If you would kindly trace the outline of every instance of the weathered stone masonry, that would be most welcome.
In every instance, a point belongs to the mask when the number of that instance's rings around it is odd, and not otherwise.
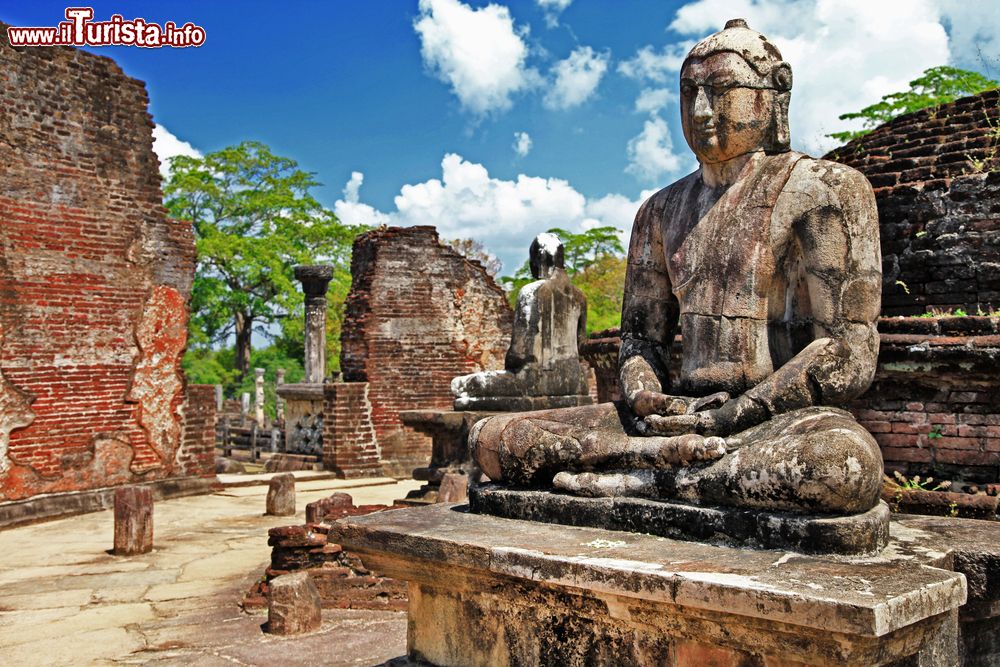
[[[972,315],[979,309],[1000,308],[1000,155],[1000,89],[903,116],[830,153],[827,157],[854,167],[866,175],[874,187],[880,218],[884,286],[882,316],[920,314],[931,308],[950,309],[961,307]]]
[[[386,474],[408,478],[415,467],[426,465],[432,452],[429,438],[403,426],[398,412],[411,409],[451,409],[450,381],[455,376],[483,370],[502,369],[513,318],[503,292],[481,266],[440,243],[434,227],[420,226],[407,228],[382,228],[359,236],[354,243],[352,263],[353,286],[347,300],[342,339],[341,367],[345,382],[367,382],[372,423]]]
[[[186,341],[187,303],[194,271],[194,245],[191,224],[169,219],[162,205],[157,159],[153,151],[148,99],[143,83],[126,76],[112,60],[69,48],[13,49],[6,40],[6,26],[0,25],[0,260],[0,501],[20,499],[43,493],[81,490],[188,475],[211,475],[211,466],[190,440],[184,454],[182,406],[186,394],[180,364]]]

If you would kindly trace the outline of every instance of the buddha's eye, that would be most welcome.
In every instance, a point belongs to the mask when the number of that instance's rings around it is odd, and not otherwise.
[[[680,91],[682,96],[687,98],[694,97],[697,92],[697,87],[693,83],[687,82],[682,82],[680,86]]]
[[[711,92],[714,99],[722,96],[738,86],[732,82],[716,82],[711,85]]]

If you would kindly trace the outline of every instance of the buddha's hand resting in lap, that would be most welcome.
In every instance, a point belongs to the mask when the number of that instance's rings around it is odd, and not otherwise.
[[[685,434],[697,434],[715,436],[728,436],[740,430],[743,408],[737,400],[729,398],[728,394],[723,392],[700,399],[692,405],[692,409],[683,414],[653,414],[645,416],[643,420],[645,435],[679,436]]]
[[[637,393],[632,403],[633,412],[640,417],[647,417],[652,415],[665,416],[691,414],[702,411],[715,406],[720,406],[729,400],[729,393],[721,392],[700,398],[669,395],[645,390]]]

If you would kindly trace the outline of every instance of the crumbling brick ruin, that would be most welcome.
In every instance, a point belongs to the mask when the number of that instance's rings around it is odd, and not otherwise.
[[[426,465],[431,456],[431,439],[402,425],[398,412],[411,409],[451,409],[450,381],[455,376],[483,370],[502,369],[512,323],[512,314],[503,292],[478,262],[469,260],[439,242],[437,231],[428,225],[405,228],[381,228],[359,236],[354,243],[352,263],[353,286],[348,297],[342,337],[341,368],[345,382],[368,382],[371,416],[385,474],[408,479],[415,467]]]
[[[153,151],[148,99],[143,82],[127,77],[112,60],[69,48],[12,48],[6,40],[6,26],[0,25],[0,244],[0,501],[177,477],[212,475],[211,458],[204,453],[206,431],[214,426],[214,406],[192,409],[199,414],[185,437],[183,419],[185,387],[180,365],[186,342],[187,304],[194,272],[194,240],[190,223],[169,219],[163,207],[157,158]]]
[[[884,279],[879,368],[872,388],[851,408],[879,442],[887,469],[903,471],[906,475],[928,474],[982,484],[1000,482],[1000,325],[997,318],[974,316],[1000,308],[1000,143],[1000,89],[902,116],[827,156],[863,171],[874,187],[880,219]],[[971,316],[921,319],[888,317],[960,309]]]
[[[902,116],[826,156],[864,172],[874,187],[880,219],[884,285],[882,316],[919,314],[931,308],[946,309],[962,308],[971,314],[1000,307],[1000,137],[1000,88],[988,92]]]

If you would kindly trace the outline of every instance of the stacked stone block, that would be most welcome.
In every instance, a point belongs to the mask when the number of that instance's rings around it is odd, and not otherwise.
[[[214,469],[217,411],[215,385],[200,385],[188,384],[184,409],[184,424],[182,444],[176,460],[186,475],[209,477],[214,476]]]

